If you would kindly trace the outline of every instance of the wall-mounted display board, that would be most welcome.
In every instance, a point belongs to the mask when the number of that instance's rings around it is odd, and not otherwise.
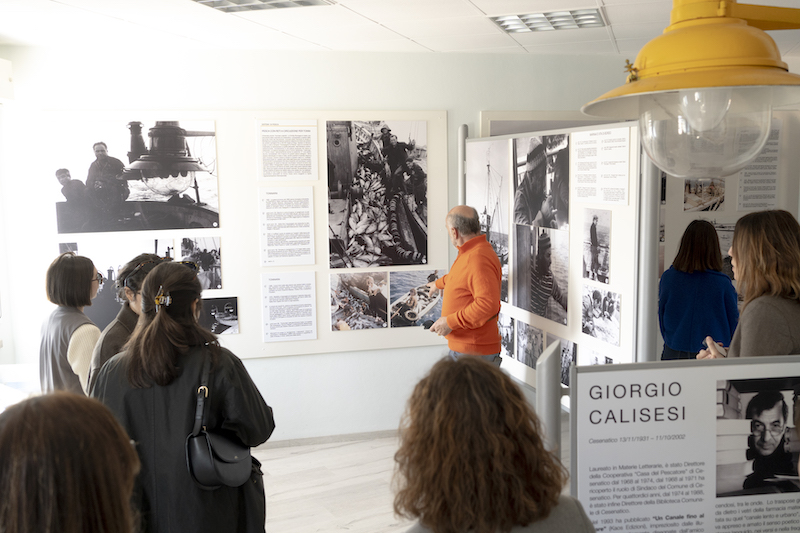
[[[503,299],[500,324],[505,368],[521,380],[531,382],[537,359],[550,341],[561,340],[562,350],[563,382],[567,384],[569,363],[590,364],[633,362],[636,294],[639,169],[639,147],[634,141],[638,134],[635,126],[617,124],[466,140],[466,203],[478,209],[482,225],[503,264]]]
[[[443,339],[423,329],[424,321],[437,317],[442,304],[421,294],[419,288],[431,276],[446,273],[450,243],[443,227],[447,210],[447,120],[445,111],[192,111],[79,110],[27,112],[25,121],[13,122],[16,134],[38,139],[46,147],[40,158],[26,162],[26,168],[10,167],[7,171],[37,178],[41,194],[25,196],[29,213],[45,213],[40,217],[30,217],[25,233],[38,242],[37,250],[26,257],[37,269],[32,279],[44,279],[46,267],[61,250],[73,250],[93,260],[108,279],[90,312],[101,328],[116,316],[120,303],[115,300],[114,272],[141,252],[198,262],[210,321],[227,327],[221,341],[242,358],[445,344]],[[20,333],[19,350],[35,353],[39,321],[33,320],[29,330]],[[31,316],[47,316],[49,303],[38,299]],[[293,287],[293,282],[275,282],[280,294],[263,292],[272,280],[303,279]],[[35,124],[65,125],[42,132]],[[381,327],[359,327],[371,319]]]
[[[797,470],[797,458],[800,447],[793,421],[795,400],[800,390],[800,355],[701,361],[664,362],[596,367],[573,367],[571,390],[571,491],[580,501],[598,531],[620,531],[708,533],[721,531],[790,533],[800,530],[800,481]]]

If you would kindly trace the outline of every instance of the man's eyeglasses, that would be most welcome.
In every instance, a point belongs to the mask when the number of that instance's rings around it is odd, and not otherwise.
[[[779,425],[773,425],[767,428],[763,423],[756,421],[751,421],[751,432],[754,436],[759,437],[763,435],[767,432],[775,438],[780,437],[784,432],[784,427]]]

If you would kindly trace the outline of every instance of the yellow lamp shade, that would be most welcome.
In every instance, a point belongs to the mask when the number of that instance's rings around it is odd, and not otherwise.
[[[640,112],[637,96],[651,93],[696,88],[722,87],[773,86],[771,106],[779,106],[800,102],[800,76],[789,73],[772,38],[765,32],[747,25],[745,21],[725,17],[690,20],[674,24],[644,46],[637,56],[630,81],[583,106],[582,111],[590,115],[629,119],[639,118]]]

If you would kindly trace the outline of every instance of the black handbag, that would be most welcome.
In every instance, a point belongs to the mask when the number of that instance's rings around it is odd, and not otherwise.
[[[188,471],[197,484],[204,490],[214,490],[222,486],[238,487],[247,482],[250,478],[253,465],[249,448],[240,442],[222,434],[206,430],[208,387],[208,382],[211,360],[206,352],[200,386],[197,390],[197,399],[194,428],[186,440],[186,458]]]

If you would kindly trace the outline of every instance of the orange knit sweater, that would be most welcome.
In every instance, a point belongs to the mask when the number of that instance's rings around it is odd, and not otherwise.
[[[448,274],[436,280],[436,286],[443,291],[442,316],[446,317],[448,325],[453,331],[447,337],[449,349],[457,352],[475,355],[487,355],[499,353],[501,348],[500,336],[497,324],[500,307],[501,275],[501,266],[498,258],[484,234],[471,239],[458,249],[459,253]]]

